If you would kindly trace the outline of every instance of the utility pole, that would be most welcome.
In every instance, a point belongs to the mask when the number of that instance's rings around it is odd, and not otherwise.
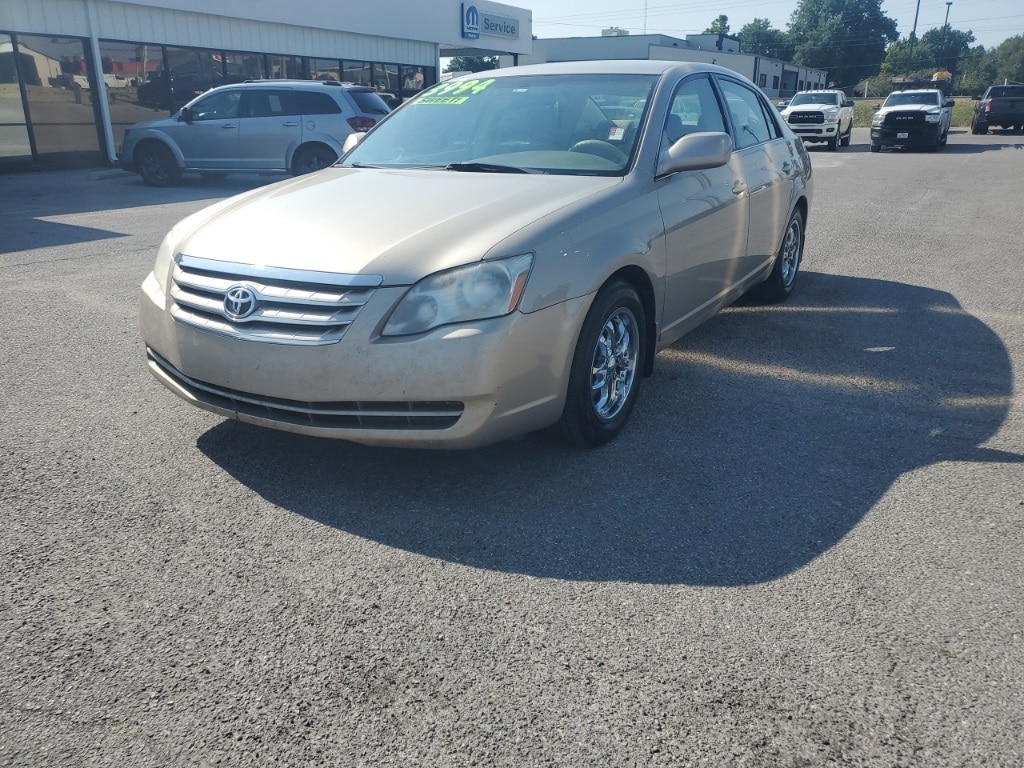
[[[909,54],[913,54],[914,45],[916,41],[916,29],[918,20],[920,5],[920,0],[917,0],[914,23],[910,37],[910,49]]]

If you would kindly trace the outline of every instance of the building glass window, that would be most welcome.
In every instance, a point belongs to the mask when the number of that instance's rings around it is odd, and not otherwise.
[[[373,63],[373,86],[387,101],[387,96],[397,99],[400,92],[399,67],[395,64],[387,64]]]
[[[265,76],[272,79],[303,79],[303,70],[302,59],[298,57],[272,55],[267,57],[268,64]]]
[[[32,154],[27,122],[22,101],[15,58],[13,39],[10,35],[0,34],[0,157],[30,159]]]
[[[87,75],[88,71],[85,43],[84,39],[43,36],[20,35],[15,38],[19,72],[25,87],[27,99],[27,116],[31,123],[36,155],[100,151],[96,112],[94,106],[92,85]]]
[[[102,75],[107,88],[108,107],[114,138],[115,146],[119,146],[126,129],[135,123],[155,118],[154,109],[170,109],[159,100],[152,103],[144,103],[139,97],[158,97],[153,88],[147,90],[148,74],[163,68],[163,54],[161,46],[103,40],[99,40]]]
[[[260,54],[233,52],[225,52],[223,56],[225,71],[225,78],[227,83],[235,83],[255,79],[262,79],[266,77],[264,69],[264,56]]]
[[[165,57],[168,68],[164,77],[162,86],[166,93],[169,89],[170,111],[175,111],[197,96],[214,87],[225,84],[222,52],[202,49],[180,48],[167,46],[165,50]]]
[[[373,86],[372,66],[369,62],[357,61],[343,61],[343,81],[350,82],[368,86]]]
[[[310,58],[310,64],[309,79],[318,80],[326,80],[341,81],[341,66],[339,60],[315,58]]]
[[[427,84],[425,68],[416,66],[402,66],[401,71],[402,83],[401,96],[403,100],[413,97],[425,88]]]

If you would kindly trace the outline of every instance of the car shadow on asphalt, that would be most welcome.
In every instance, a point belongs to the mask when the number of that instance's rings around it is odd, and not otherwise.
[[[271,175],[237,174],[218,179],[208,179],[195,175],[185,175],[179,185],[171,188],[156,188],[146,185],[138,175],[109,169],[11,174],[0,187],[0,254],[126,237],[126,232],[61,222],[59,218],[100,211],[130,209],[143,210],[146,206],[209,201],[209,203],[290,177],[280,174]]]
[[[943,461],[1022,462],[1024,457],[982,447],[1006,419],[1013,389],[1010,359],[999,337],[944,292],[885,281],[804,272],[800,292],[792,302],[772,308],[739,302],[658,356],[654,377],[646,380],[630,425],[616,441],[591,451],[575,451],[535,435],[479,450],[456,452],[380,449],[293,435],[226,420],[200,436],[197,447],[216,464],[271,503],[323,525],[413,553],[478,568],[567,580],[740,586],[781,578],[808,564],[849,534],[902,474]]]

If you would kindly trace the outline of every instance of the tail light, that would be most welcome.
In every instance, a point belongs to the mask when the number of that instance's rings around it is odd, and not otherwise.
[[[357,116],[348,118],[347,121],[352,129],[357,132],[365,132],[374,126],[377,121],[375,118],[362,116]]]
[[[984,110],[986,113],[990,112],[991,108],[991,99],[990,99],[983,101]]]

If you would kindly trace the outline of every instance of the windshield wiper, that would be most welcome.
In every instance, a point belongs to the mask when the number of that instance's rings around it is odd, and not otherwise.
[[[501,173],[544,173],[536,169],[531,169],[513,166],[479,162],[457,162],[455,163],[449,163],[445,168],[446,170],[476,172]]]

